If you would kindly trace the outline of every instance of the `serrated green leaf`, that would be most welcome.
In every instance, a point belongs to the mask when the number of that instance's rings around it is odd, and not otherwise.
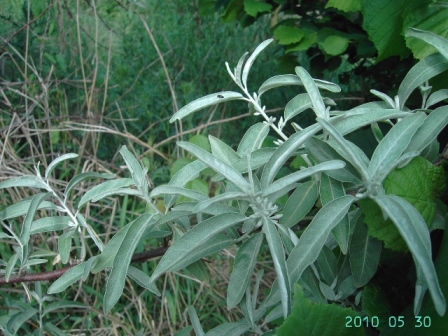
[[[251,126],[246,132],[238,145],[237,152],[239,155],[241,157],[261,148],[264,140],[269,132],[269,125],[261,123],[258,123]]]
[[[329,0],[324,8],[328,8],[332,7],[340,10],[344,12],[357,12],[361,10],[362,4],[361,0]]]
[[[363,222],[358,222],[354,229],[350,245],[350,263],[354,279],[354,283],[358,288],[367,284],[376,272],[378,266],[381,253],[382,245],[381,241],[369,236],[367,227]]]
[[[94,199],[101,199],[101,198],[114,193],[119,194],[122,188],[130,186],[134,184],[134,180],[129,178],[116,179],[118,180],[107,181],[100,184],[87,191],[82,197],[78,204],[78,210],[85,204],[90,201]]]
[[[231,274],[227,291],[227,309],[229,310],[237,306],[242,299],[250,282],[250,279],[257,261],[257,257],[264,238],[263,234],[259,233],[253,236],[241,245],[236,255],[233,269]]]
[[[236,100],[243,100],[244,98],[242,94],[236,92],[228,91],[220,92],[208,95],[195,100],[183,107],[174,114],[171,118],[169,122],[171,123],[177,120],[180,120],[187,116],[191,114],[207,107],[215,105],[221,103]]]
[[[274,38],[277,40],[280,45],[286,45],[295,43],[300,42],[300,40],[304,37],[304,33],[303,30],[297,27],[293,26],[288,26],[283,24],[279,24],[275,29],[273,33]]]
[[[78,154],[72,153],[67,153],[69,154],[65,154],[58,157],[50,163],[45,172],[45,179],[48,179],[52,171],[53,171],[57,164],[65,160],[78,157]]]
[[[349,39],[345,37],[337,35],[331,35],[326,37],[323,41],[319,43],[319,45],[327,55],[336,56],[341,54],[345,52],[346,51],[349,44]]]
[[[67,196],[70,191],[77,185],[87,179],[94,178],[101,178],[108,179],[115,178],[115,174],[102,173],[90,172],[85,172],[87,173],[82,173],[73,177],[68,184],[65,190],[64,195]]]
[[[153,227],[156,221],[151,221],[153,215],[144,214],[137,218],[129,227],[115,257],[110,275],[106,285],[106,289],[103,302],[103,308],[106,315],[118,301],[122,294],[126,277],[131,259],[137,245],[140,241],[142,236],[151,224]]]
[[[267,91],[277,87],[293,85],[299,85],[303,86],[302,82],[298,76],[290,74],[286,75],[280,75],[274,76],[265,81],[260,87],[258,91],[258,96],[260,96]],[[313,79],[317,86],[322,89],[328,90],[328,91],[337,93],[341,91],[340,87],[333,83],[326,81],[317,79]]]
[[[347,327],[340,327],[346,325],[348,317],[354,318],[359,315],[351,308],[343,308],[335,304],[319,303],[314,303],[305,296],[302,287],[296,284],[295,288],[293,308],[291,314],[285,321],[281,327],[277,329],[276,336],[285,336],[296,335],[299,330],[301,335],[310,335],[331,336],[335,335],[335,331],[337,331],[337,335],[344,336],[365,335],[363,328]]]
[[[287,202],[283,211],[283,215],[280,219],[280,224],[284,225],[290,228],[291,227],[299,222],[311,209],[315,203],[318,195],[318,187],[316,181],[308,181],[298,186],[291,196],[289,197]]]
[[[428,288],[435,306],[437,313],[441,316],[445,314],[446,308],[446,302],[438,281],[431,255],[431,243],[428,229],[425,224],[423,219],[417,210],[407,202],[399,197],[394,195],[380,195],[374,199],[381,208],[393,221],[407,245],[413,257],[416,266],[421,268],[421,272],[418,272],[418,276],[422,276],[417,280],[423,282]],[[420,312],[414,311],[415,316]]]
[[[201,258],[213,252],[215,252],[231,244],[234,240],[218,234],[221,232],[247,219],[247,217],[237,213],[225,213],[208,219],[201,222],[188,231],[181,237],[175,241],[162,258],[151,276],[151,280],[153,281],[162,274],[168,271],[176,271]]]
[[[258,13],[267,12],[271,11],[272,7],[272,5],[260,1],[252,0],[244,0],[244,9],[246,13],[253,17],[257,17]]]

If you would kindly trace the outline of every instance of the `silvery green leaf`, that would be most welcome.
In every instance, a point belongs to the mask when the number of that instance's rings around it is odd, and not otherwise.
[[[295,70],[296,73],[301,80],[306,90],[310,97],[313,109],[317,117],[325,118],[326,119],[328,118],[325,106],[321,95],[313,79],[306,70],[302,67],[296,67]]]
[[[428,44],[432,45],[441,54],[448,60],[448,41],[447,39],[432,32],[428,31],[421,30],[414,28],[408,28],[405,33],[405,37],[412,37],[417,38]]]
[[[315,124],[305,129],[299,133],[295,133],[288,138],[284,143],[277,148],[268,161],[265,165],[262,174],[260,182],[263,189],[267,188],[271,184],[278,172],[285,163],[290,157],[294,155],[295,151],[301,147],[304,143],[307,140],[320,130],[320,126]]]
[[[82,197],[78,204],[78,210],[85,204],[90,201],[94,199],[98,200],[106,196],[113,194],[119,194],[121,189],[129,186],[134,184],[133,180],[129,178],[124,178],[116,180],[107,181],[95,186],[86,192]]]
[[[425,109],[427,109],[433,105],[434,105],[444,100],[448,99],[448,89],[441,89],[431,94],[426,101],[425,105]]]
[[[427,147],[430,143],[436,139],[438,135],[448,123],[448,106],[443,106],[436,109],[429,114],[425,119],[423,123],[413,136],[409,145],[404,152],[421,151]]]
[[[256,150],[250,154],[250,166],[251,170],[255,170],[259,168],[264,165],[268,161],[275,151],[275,148],[261,148]],[[243,174],[249,172],[247,156],[245,156],[240,159],[232,164],[233,167]]]
[[[412,92],[422,84],[426,82],[426,81],[448,69],[448,61],[445,57],[440,54],[434,54],[425,58],[412,67],[403,80],[398,90],[398,94],[400,105],[400,109],[403,109],[406,101]]]
[[[227,213],[212,217],[201,222],[188,231],[180,238],[174,242],[162,258],[154,271],[151,278],[153,281],[162,274],[168,271],[175,271],[184,268],[189,264],[213,252],[223,248],[222,246],[229,246],[233,241],[231,238],[230,240],[219,234],[224,230],[244,221],[247,217],[238,213]]]
[[[42,179],[36,176],[32,175],[25,175],[27,176],[23,176],[16,178],[9,179],[2,182],[0,182],[0,189],[6,188],[17,187],[25,187],[43,189],[50,191],[49,187],[48,187]]]
[[[273,261],[277,277],[277,282],[279,286],[282,305],[283,311],[283,317],[286,318],[290,314],[291,306],[291,283],[289,278],[287,266],[286,267],[285,253],[281,239],[276,227],[276,224],[269,218],[264,218],[262,228],[269,246],[269,248]]]
[[[47,180],[51,173],[58,163],[71,158],[75,158],[78,157],[78,154],[73,153],[69,153],[58,157],[50,163],[45,172],[45,179]]]
[[[324,245],[322,249],[317,258],[317,264],[319,267],[320,274],[322,275],[323,280],[325,280],[326,284],[332,284],[337,275],[337,270],[338,262],[336,257],[330,248]]]
[[[205,334],[203,330],[198,317],[195,309],[193,306],[189,305],[188,307],[188,311],[190,318],[190,320],[194,329],[196,336],[204,336]]]
[[[384,136],[377,122],[373,122],[370,126],[371,126],[371,129],[376,141],[379,143],[381,142],[384,137]]]
[[[146,177],[147,169],[143,169],[141,165],[137,160],[133,154],[128,150],[126,146],[122,146],[120,150],[120,154],[121,154],[125,162],[128,169],[129,170],[137,188],[141,191],[142,195],[146,197],[148,193],[148,183]]]
[[[370,124],[374,122],[391,119],[403,118],[411,114],[409,112],[405,112],[393,109],[375,108],[362,108],[358,107],[346,112],[352,114],[343,118],[338,118],[332,121],[332,125],[343,135],[350,133],[358,129]]]
[[[19,258],[19,257],[18,253],[14,253],[8,260],[8,261],[5,268],[5,276],[6,282],[9,282],[10,277],[12,273]]]
[[[46,217],[38,219],[32,222],[30,234],[33,234],[53,231],[62,230],[66,229],[70,227],[69,222],[70,224],[71,218],[68,216],[54,216],[50,217]]]
[[[248,154],[253,152],[258,149],[260,149],[262,145],[264,140],[269,132],[269,125],[261,123],[258,123],[253,125],[247,130],[238,146],[237,152],[241,157]]]
[[[358,288],[362,287],[367,284],[376,273],[381,253],[382,245],[381,241],[369,235],[367,226],[362,222],[358,222],[354,229],[350,245],[350,263],[352,271],[354,283]]]
[[[67,271],[59,278],[54,282],[52,283],[47,292],[49,294],[56,294],[61,292],[68,288],[69,286],[78,281],[82,278],[84,271],[85,266],[86,268],[86,262],[83,262],[73,267]]]
[[[242,70],[244,63],[246,59],[249,54],[249,52],[245,52],[241,58],[239,60],[237,65],[235,69],[234,75],[236,80],[236,82],[239,86],[243,86],[241,79]]]
[[[363,179],[368,180],[369,175],[368,174],[367,168],[361,157],[359,156],[357,152],[353,150],[352,146],[349,145],[347,140],[338,132],[336,128],[327,121],[321,118],[317,118],[318,123],[320,123],[324,129],[326,131],[332,136],[334,141],[338,144],[340,149],[343,151],[348,162],[349,162],[356,168],[363,178]]]
[[[244,199],[248,198],[249,197],[245,194],[240,192],[226,192],[224,193],[219,195],[212,198],[209,198],[204,200],[200,202],[194,207],[193,212],[194,213],[202,212],[205,209],[214,204],[218,202],[223,202],[231,200]]]
[[[355,293],[357,289],[354,283],[354,279],[352,275],[349,276],[342,281],[341,282],[338,287],[338,294],[339,299],[343,300],[347,298]]]
[[[189,103],[176,112],[171,118],[169,122],[171,123],[177,120],[180,120],[187,116],[191,114],[207,107],[215,105],[221,103],[236,100],[243,100],[245,99],[242,94],[236,92],[228,91],[220,92],[208,95],[197,99]]]
[[[227,290],[227,309],[229,310],[237,306],[243,297],[250,282],[251,276],[257,261],[257,257],[262,243],[264,239],[264,235],[261,233],[257,233],[241,245],[236,255],[233,269],[230,278]]]
[[[75,230],[74,229],[70,229],[63,233],[58,239],[58,249],[62,264],[64,264],[68,263],[70,255],[71,246],[72,238],[75,232]]]
[[[82,173],[73,177],[68,184],[65,190],[64,195],[67,196],[70,191],[77,185],[87,179],[94,178],[101,178],[110,179],[115,177],[117,175],[113,174],[103,173],[89,172],[85,172],[87,173]]]
[[[209,139],[211,147],[211,151],[213,155],[220,159],[229,164],[231,164],[241,158],[232,148],[219,139],[211,135],[209,135]]]
[[[16,335],[18,330],[20,329],[22,325],[26,323],[28,320],[32,320],[33,316],[37,314],[40,311],[30,306],[28,306],[23,310],[15,314],[10,317],[9,318],[7,325],[7,329],[11,334],[12,335]]]
[[[250,188],[249,184],[239,172],[234,168],[227,163],[217,158],[211,154],[204,150],[192,144],[187,142],[182,141],[178,142],[178,146],[190,152],[196,156],[200,160],[215,171],[219,173],[235,184],[238,188],[244,192],[249,192]]]
[[[340,160],[344,158],[335,151],[331,146],[325,142],[316,137],[312,137],[305,143],[305,147],[308,153],[318,162],[325,162],[331,160],[338,159]],[[345,182],[350,182],[356,184],[361,184],[361,179],[359,174],[352,164],[350,162],[346,162],[346,166],[343,168],[335,170],[327,171],[326,174],[340,181]]]
[[[294,284],[301,276],[304,270],[316,260],[332,229],[338,224],[348,211],[355,199],[352,195],[347,195],[342,197],[338,198],[323,206],[306,229],[300,238],[299,242],[288,257],[287,264],[290,280],[290,284]],[[279,290],[277,280],[272,286],[271,292],[266,301],[266,305],[271,306],[279,301]]]
[[[200,192],[193,190],[181,187],[174,186],[168,185],[163,185],[153,189],[150,194],[150,198],[154,198],[158,196],[166,194],[175,195],[181,195],[198,201],[202,201],[208,199],[208,196]]]
[[[36,212],[40,204],[52,195],[49,192],[47,193],[41,193],[37,194],[30,199],[32,199],[23,223],[20,235],[20,242],[23,247],[28,244],[30,238],[31,230],[32,223]]]
[[[385,94],[379,91],[372,89],[369,91],[374,95],[378,97],[384,101],[388,106],[388,108],[396,109],[394,100]]]
[[[389,131],[380,143],[376,148],[372,156],[368,171],[369,175],[372,179],[376,179],[378,177],[399,159],[399,158],[408,146],[414,134],[423,123],[426,116],[424,112],[417,112],[403,119],[394,126]]]
[[[248,75],[253,63],[258,55],[273,41],[273,39],[269,39],[264,41],[259,45],[257,47],[247,60],[244,65],[242,73],[242,83],[244,88],[247,88],[247,81]]]
[[[283,216],[279,219],[280,224],[289,227],[289,228],[298,223],[311,209],[315,203],[318,195],[318,189],[317,182],[313,181],[309,181],[299,185],[293,193],[288,199],[286,203],[283,212]]]
[[[106,286],[103,303],[103,308],[106,315],[118,301],[122,294],[130,262],[135,249],[140,241],[142,236],[147,229],[149,225],[154,225],[156,221],[151,221],[152,217],[145,214],[137,218],[129,227],[120,246],[114,259],[112,269],[108,280]]]
[[[314,174],[318,172],[329,170],[339,169],[345,167],[345,162],[338,160],[333,160],[331,161],[324,162],[311,167],[302,169],[296,172],[290,174],[286,176],[275,181],[263,190],[263,196],[268,196],[280,190],[289,185],[301,180]]]
[[[142,287],[147,289],[153,293],[158,296],[162,296],[161,295],[155,284],[149,281],[150,277],[145,273],[139,269],[135,267],[131,266],[130,265],[128,270],[127,275],[136,282]]]
[[[250,322],[245,319],[242,320],[237,322],[225,323],[218,326],[207,332],[206,336],[220,336],[224,335],[235,336],[239,336],[244,334],[248,331],[250,330]]]
[[[34,196],[23,199],[16,204],[12,204],[2,211],[0,211],[0,219],[6,220],[9,219],[14,218],[25,215],[27,213]],[[38,210],[60,210],[53,202],[49,201],[44,201],[38,205]]]
[[[415,208],[402,198],[394,195],[381,195],[375,198],[375,201],[394,223],[403,238],[406,242],[415,262],[417,266],[421,268],[420,276],[419,281],[426,283],[433,301],[437,313],[441,316],[445,315],[446,306],[446,302],[438,281],[437,276],[431,255],[431,243],[428,229],[421,215]]]
[[[334,290],[331,287],[324,283],[320,281],[319,282],[319,286],[320,290],[327,300],[332,301],[334,301],[336,297]]]
[[[50,313],[57,310],[69,308],[88,308],[88,306],[84,304],[76,302],[65,300],[60,300],[62,301],[57,301],[50,303],[46,305],[45,309],[43,309],[42,316],[44,316],[48,313]]]
[[[277,87],[293,85],[303,85],[302,81],[295,75],[289,74],[284,75],[280,75],[274,76],[265,81],[260,87],[258,91],[258,96],[260,96],[267,91]],[[341,91],[340,87],[333,83],[326,81],[317,79],[313,79],[317,86],[317,87],[336,93]]]
[[[285,107],[284,114],[285,121],[289,120],[301,113],[307,109],[312,107],[312,102],[308,93],[303,93],[296,96],[288,102]],[[328,98],[323,98],[324,103],[327,105],[335,105],[334,101]]]
[[[325,297],[322,293],[319,286],[320,282],[316,275],[309,266],[302,274],[301,278],[298,280],[298,284],[311,293],[314,300],[318,302],[326,302],[327,299]]]

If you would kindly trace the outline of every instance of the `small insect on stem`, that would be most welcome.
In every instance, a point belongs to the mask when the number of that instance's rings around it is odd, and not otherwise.
[[[225,97],[221,95],[217,95],[218,98],[223,98]]]

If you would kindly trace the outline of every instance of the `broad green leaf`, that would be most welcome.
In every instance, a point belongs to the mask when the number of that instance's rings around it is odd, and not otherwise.
[[[405,152],[420,151],[424,149],[434,141],[443,129],[448,123],[448,106],[443,106],[436,109],[429,114],[425,119],[422,126],[418,129],[411,140],[410,145],[406,148]]]
[[[53,171],[57,164],[65,160],[78,157],[78,154],[72,153],[67,153],[69,154],[62,155],[58,157],[50,163],[45,172],[45,179],[48,179],[52,171]]]
[[[150,282],[150,278],[147,274],[135,267],[131,266],[130,265],[127,274],[133,280],[142,287],[147,289],[156,295],[159,296],[161,295],[154,283]]]
[[[402,16],[406,4],[406,0],[380,0],[373,2],[363,0],[363,4],[361,8],[363,19],[363,27],[366,32],[378,51],[377,63],[378,62],[391,56],[398,56],[403,57],[408,55],[409,51],[406,47],[404,39],[402,35],[403,20]]]
[[[247,81],[248,75],[253,63],[258,55],[274,40],[272,39],[268,39],[259,44],[254,51],[249,57],[245,63],[243,68],[242,75],[242,81],[243,87],[247,88]]]
[[[90,172],[85,172],[87,173],[82,173],[73,177],[68,184],[65,190],[64,195],[67,196],[70,191],[77,185],[87,179],[94,178],[101,178],[110,179],[115,178],[115,174],[102,173]]]
[[[362,309],[371,319],[373,316],[377,316],[379,320],[379,324],[378,328],[381,332],[388,324],[388,320],[392,314],[390,304],[388,298],[383,291],[381,287],[369,284],[363,288],[362,297]]]
[[[350,245],[350,263],[356,287],[361,287],[367,284],[375,274],[378,266],[381,253],[382,245],[381,241],[369,236],[367,226],[362,222],[358,222],[354,229]]]
[[[195,309],[193,306],[189,305],[188,307],[188,311],[190,318],[190,320],[194,329],[196,336],[204,336],[205,334],[203,330],[198,317]]]
[[[225,213],[205,220],[199,223],[177,240],[171,246],[162,258],[151,276],[152,282],[162,274],[168,271],[175,271],[181,269],[191,263],[211,253],[231,244],[233,240],[225,238],[219,233],[247,219],[247,217],[237,213]]]
[[[299,85],[303,86],[303,83],[298,76],[290,74],[285,75],[280,75],[274,76],[265,81],[260,87],[258,91],[258,96],[260,96],[267,91],[277,87],[293,85]],[[327,90],[331,92],[337,93],[341,91],[340,87],[333,83],[326,81],[317,79],[313,79],[316,84],[319,88]]]
[[[273,33],[274,38],[277,40],[280,45],[286,45],[296,43],[300,41],[304,36],[304,31],[298,27],[285,25],[286,24],[279,24],[275,29]]]
[[[403,119],[394,126],[386,135],[376,148],[372,156],[370,164],[368,168],[368,172],[371,179],[375,180],[381,176],[386,171],[397,161],[408,146],[414,134],[423,123],[426,116],[423,112],[418,112]]]
[[[68,263],[70,255],[71,244],[72,242],[72,238],[75,232],[75,230],[74,229],[70,229],[63,233],[58,239],[58,249],[61,259],[62,264],[64,264]]]
[[[28,244],[30,238],[31,230],[31,226],[36,212],[40,204],[52,195],[49,191],[48,193],[40,193],[33,196],[28,210],[23,223],[21,231],[20,236],[21,245],[24,246]]]
[[[245,319],[242,320],[237,322],[227,323],[222,324],[217,327],[214,328],[208,332],[207,332],[206,336],[220,336],[224,335],[239,336],[244,334],[250,330],[250,326],[249,322]]]
[[[67,271],[59,278],[54,282],[51,285],[48,289],[47,294],[56,294],[61,292],[68,288],[69,286],[78,281],[82,278],[86,266],[86,262],[83,262],[71,268]]]
[[[106,289],[103,302],[103,308],[106,315],[109,312],[121,297],[125,283],[126,277],[131,259],[137,245],[140,241],[143,234],[148,228],[149,225],[154,225],[155,221],[151,222],[152,216],[145,213],[135,220],[130,226],[126,233],[122,243],[119,248],[115,257],[110,275],[106,285]]]
[[[295,285],[294,304],[290,315],[276,332],[276,336],[307,335],[331,336],[335,335],[342,336],[352,336],[365,335],[364,328],[357,328],[353,326],[345,328],[348,318],[352,319],[359,315],[352,309],[348,308],[343,308],[339,305],[323,303],[316,303],[307,298],[301,286]]]
[[[415,65],[407,74],[403,80],[398,90],[397,94],[399,98],[400,105],[400,109],[403,109],[405,103],[413,91],[428,80],[437,75],[447,70],[448,68],[448,60],[439,54],[435,54],[427,57],[422,60]]]
[[[248,154],[253,152],[258,149],[260,149],[262,145],[264,140],[269,132],[269,125],[261,123],[258,123],[253,125],[247,130],[238,146],[237,152],[241,157]]]
[[[249,192],[250,188],[249,184],[239,172],[231,166],[225,162],[217,158],[211,154],[200,148],[190,143],[181,141],[177,143],[181,148],[185,149],[193,154],[200,160],[215,171],[221,174],[240,188],[244,192]]]
[[[224,193],[219,195],[212,198],[206,199],[200,202],[194,207],[193,212],[196,213],[201,212],[208,208],[210,206],[218,202],[223,202],[231,200],[243,199],[247,199],[249,197],[245,194],[240,192],[226,192]]]
[[[150,194],[150,198],[154,198],[158,196],[166,194],[175,195],[181,195],[195,200],[202,201],[208,199],[208,196],[200,192],[181,187],[167,185],[163,185],[153,189]]]
[[[355,199],[352,195],[348,195],[336,199],[323,206],[305,230],[297,244],[288,257],[287,264],[291,285],[297,282],[306,268],[316,260],[332,229],[338,224],[348,211]],[[279,300],[278,285],[275,280],[267,301],[267,305],[275,304]]]
[[[33,316],[40,312],[36,309],[29,306],[27,309],[12,316],[9,320],[7,324],[7,329],[12,335],[16,335],[17,332],[22,326],[24,324],[29,320],[33,318]]]
[[[28,176],[23,176],[16,178],[9,179],[0,183],[0,189],[6,188],[17,187],[25,187],[43,189],[50,191],[50,189],[42,179],[36,176],[32,175],[26,175]]]
[[[445,38],[431,32],[413,28],[407,28],[405,35],[407,37],[414,37],[420,39],[426,43],[430,44],[437,49],[437,51],[441,53],[448,60],[448,40]]]
[[[89,308],[85,304],[66,300],[61,300],[59,301],[55,301],[45,306],[42,315],[43,316],[56,310],[64,309],[69,308]]]
[[[122,146],[120,150],[120,154],[121,154],[125,162],[127,167],[130,172],[136,186],[141,191],[144,196],[147,196],[148,192],[148,183],[146,177],[147,169],[143,169],[141,165],[137,160],[133,154],[128,150],[126,146]]]
[[[32,201],[35,197],[33,196],[24,199],[15,204],[11,205],[2,211],[0,213],[0,218],[4,220],[14,218],[25,215],[27,213]],[[59,209],[55,204],[50,201],[44,201],[38,205],[38,210],[46,209],[44,210],[57,210]]]
[[[400,169],[396,169],[389,174],[383,182],[383,186],[386,194],[394,194],[404,199],[416,208],[420,212],[428,227],[433,222],[436,210],[436,200],[445,187],[445,173],[442,167],[435,166],[420,156],[411,161],[408,165]],[[365,215],[364,220],[369,227],[369,233],[373,236],[385,242],[385,247],[397,251],[408,251],[407,247],[395,225],[389,220],[384,220],[381,211],[375,203],[371,200],[360,200],[359,203]]]
[[[328,118],[325,105],[324,105],[322,97],[313,79],[306,70],[302,67],[296,67],[295,70],[296,73],[302,82],[306,90],[310,97],[312,103],[312,107],[317,117],[326,119]]]
[[[323,51],[327,54],[331,56],[336,56],[341,54],[345,52],[346,51],[349,44],[349,39],[345,37],[337,35],[331,35],[326,37],[323,41],[319,43],[319,45]]]
[[[252,274],[257,261],[257,257],[262,243],[264,239],[264,235],[260,233],[254,235],[240,246],[236,255],[233,269],[230,278],[227,290],[227,309],[229,310],[237,306],[243,297],[246,291],[246,289],[249,285]]]
[[[62,230],[66,229],[70,227],[71,218],[68,216],[53,216],[51,217],[46,217],[38,219],[32,222],[31,228],[29,233],[32,234]]]
[[[221,103],[236,100],[244,100],[243,95],[239,93],[230,91],[226,91],[224,92],[220,92],[208,95],[195,100],[183,107],[174,114],[171,118],[169,122],[171,123],[177,120],[180,120],[187,116],[191,114],[207,107],[215,105]]]
[[[284,165],[287,160],[303,145],[305,141],[318,132],[320,129],[319,125],[315,124],[305,129],[299,133],[295,133],[289,137],[286,141],[277,148],[268,161],[264,167],[261,178],[260,182],[263,189],[267,188],[272,182],[279,171]]]
[[[289,198],[287,202],[283,211],[283,216],[280,218],[279,223],[286,226],[290,228],[291,227],[299,222],[311,209],[315,203],[318,195],[318,187],[316,181],[310,181],[299,185]]]
[[[446,302],[438,281],[431,255],[431,243],[428,229],[423,219],[420,214],[414,207],[404,200],[397,196],[393,195],[380,195],[374,199],[381,208],[391,219],[394,223],[407,244],[416,265],[421,268],[422,272],[419,272],[423,279],[418,279],[427,285],[437,312],[441,316],[445,314],[446,308]],[[418,316],[418,311],[413,313]]]
[[[360,0],[329,0],[324,8],[328,8],[332,7],[340,10],[344,12],[357,12],[361,10],[362,5],[362,1]]]
[[[272,9],[272,5],[270,4],[254,0],[244,0],[244,9],[246,13],[253,17],[255,17],[260,13],[264,12],[268,12]]]
[[[448,89],[441,89],[431,94],[428,98],[425,104],[425,109],[427,109],[432,106],[444,100],[447,100],[448,98]]]
[[[116,179],[118,180],[107,181],[100,184],[87,191],[82,197],[78,204],[77,208],[79,209],[85,204],[90,201],[94,199],[101,199],[101,198],[114,193],[119,194],[122,188],[130,186],[134,184],[134,180],[129,178]]]
[[[289,277],[285,257],[285,253],[281,239],[279,234],[276,228],[276,224],[269,218],[264,218],[263,225],[263,231],[266,236],[270,251],[273,261],[277,277],[277,283],[279,284],[283,313],[284,319],[289,315],[291,308],[291,291]]]
[[[290,185],[305,178],[310,176],[315,173],[323,171],[343,168],[345,166],[345,162],[338,160],[334,160],[330,161],[324,162],[311,167],[302,169],[296,172],[290,174],[286,176],[275,181],[263,190],[263,196],[269,196]]]
[[[319,163],[324,162],[335,159],[339,160],[343,160],[343,157],[336,152],[330,145],[316,137],[312,137],[307,141],[305,143],[305,147],[309,155],[313,158]],[[346,166],[340,169],[327,171],[325,174],[337,180],[344,182],[350,182],[356,184],[361,184],[361,179],[359,174],[353,165],[349,162],[345,162]]]
[[[229,164],[231,164],[239,159],[240,159],[240,155],[239,155],[229,146],[219,139],[211,135],[209,135],[209,139],[211,147],[211,151],[213,155]]]

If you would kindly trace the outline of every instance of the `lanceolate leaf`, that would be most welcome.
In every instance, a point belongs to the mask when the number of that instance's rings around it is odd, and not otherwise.
[[[295,116],[299,114],[312,106],[312,102],[310,97],[308,93],[303,93],[296,96],[288,102],[286,106],[285,105],[284,116],[285,121],[292,119]]]
[[[238,336],[242,335],[248,331],[250,330],[250,326],[249,322],[245,319],[242,320],[237,322],[227,323],[225,323],[219,326],[214,328],[208,332],[207,332],[206,336],[218,336],[227,335]]]
[[[211,151],[213,155],[227,163],[231,164],[241,158],[240,157],[230,146],[229,146],[219,139],[211,135],[209,135],[209,139],[211,147]]]
[[[318,195],[318,189],[317,182],[313,181],[309,181],[299,185],[293,193],[289,198],[287,202],[283,211],[283,215],[280,219],[280,224],[289,227],[291,227],[299,222],[311,209],[315,203]]]
[[[152,190],[150,196],[152,198],[165,194],[177,195],[181,195],[200,201],[208,199],[208,196],[200,192],[180,187],[167,185],[164,185],[157,187]]]
[[[428,287],[430,293],[436,309],[437,313],[442,316],[446,310],[446,301],[440,288],[431,255],[431,243],[428,229],[423,219],[420,214],[414,207],[404,200],[397,196],[393,195],[380,195],[374,199],[381,208],[392,220],[400,232],[406,242],[415,262],[421,269],[420,275],[424,278],[419,281],[424,281]],[[413,313],[418,316],[418,311]]]
[[[303,85],[303,83],[298,76],[290,74],[285,75],[280,75],[274,76],[265,81],[260,87],[258,91],[258,95],[260,96],[267,91],[277,87],[292,85]],[[313,79],[317,86],[318,87],[336,93],[341,91],[340,87],[334,83],[328,82],[323,80]]]
[[[150,278],[147,274],[135,267],[131,266],[129,266],[128,273],[127,273],[129,277],[135,281],[142,287],[147,289],[156,295],[159,296],[161,295],[154,283],[150,282]]]
[[[206,209],[213,204],[220,202],[248,198],[246,194],[239,192],[227,192],[222,194],[221,194],[212,198],[204,200],[199,203],[194,207],[193,212],[195,213],[200,212]]]
[[[70,216],[53,216],[51,217],[46,217],[38,219],[32,222],[30,234],[32,234],[47,232],[67,229],[71,220]]]
[[[291,291],[289,278],[285,258],[285,253],[281,239],[274,222],[269,218],[265,218],[263,222],[263,231],[266,236],[270,251],[273,261],[277,276],[277,280],[280,290],[281,299],[283,311],[283,317],[285,318],[289,315],[291,308]]]
[[[45,172],[45,179],[49,179],[48,178],[53,170],[56,166],[59,163],[65,160],[78,157],[78,154],[73,153],[69,153],[58,157],[50,163]]]
[[[317,117],[327,119],[328,117],[326,114],[326,109],[319,91],[313,80],[306,70],[302,67],[295,67],[295,71],[303,83],[304,86],[310,97],[312,103],[313,109]]]
[[[85,172],[87,173],[82,173],[73,177],[68,184],[64,193],[65,196],[77,185],[87,179],[94,178],[101,178],[110,179],[115,177],[117,175],[113,174],[103,173],[89,172]]]
[[[244,65],[242,73],[242,81],[243,87],[247,88],[247,81],[248,75],[253,63],[258,55],[274,40],[272,39],[268,39],[261,43],[248,58]]]
[[[26,175],[28,176],[23,176],[16,178],[9,179],[0,183],[0,189],[14,187],[26,187],[42,189],[49,190],[49,188],[39,177],[31,175]]]
[[[239,304],[245,293],[246,289],[249,285],[251,276],[254,270],[255,265],[257,261],[257,257],[262,243],[264,239],[264,235],[261,233],[253,235],[249,240],[242,244],[237,253],[233,269],[231,274],[227,291],[227,309],[230,310]]]
[[[52,283],[48,290],[48,294],[54,294],[59,293],[63,291],[69,287],[69,286],[78,281],[82,278],[87,262],[82,262],[65,272],[62,276]]]
[[[103,307],[106,315],[110,311],[119,299],[122,294],[130,262],[135,249],[140,241],[142,236],[147,229],[149,225],[155,225],[155,220],[150,221],[153,217],[145,213],[135,220],[129,228],[125,235],[123,241],[118,250],[114,260],[111,273],[106,285],[106,291],[105,291]]]
[[[246,155],[253,152],[261,147],[262,144],[269,132],[269,125],[261,123],[258,123],[253,125],[247,130],[242,139],[238,147],[237,151],[240,156]]]
[[[121,188],[127,187],[135,183],[131,178],[123,178],[117,180],[107,181],[100,184],[94,187],[85,193],[82,197],[78,204],[78,209],[80,209],[83,205],[89,201],[103,197],[112,193],[110,192],[119,193]]]
[[[430,44],[434,47],[448,60],[448,40],[445,38],[428,31],[421,30],[413,28],[407,28],[405,35],[407,37],[411,36],[420,39],[426,43]]]
[[[195,100],[191,102],[176,112],[171,118],[169,122],[171,123],[177,120],[182,119],[188,115],[210,106],[225,102],[236,100],[243,100],[244,98],[242,94],[236,92],[228,91],[220,92],[208,95]]]
[[[141,191],[144,196],[147,196],[148,190],[148,184],[146,179],[146,175],[147,169],[143,169],[142,167],[133,154],[128,150],[126,146],[121,146],[120,153],[125,161],[127,167],[131,173],[132,178],[134,181],[137,188]]]
[[[51,193],[39,193],[33,197],[28,210],[24,221],[23,224],[20,236],[21,245],[24,246],[28,244],[30,237],[31,228],[34,217],[40,203],[42,203],[46,199],[51,196]]]
[[[221,232],[247,219],[247,217],[237,213],[227,213],[204,220],[188,231],[180,238],[176,240],[162,258],[153,273],[151,279],[153,281],[162,274],[168,271],[173,271],[178,270],[188,265],[185,261],[188,257],[189,264],[193,262],[207,254],[211,253],[209,248],[214,246],[208,243]],[[215,240],[214,243],[223,245],[232,243],[225,240]],[[191,258],[194,254],[195,260]]]
[[[0,218],[4,220],[14,218],[25,215],[27,213],[33,199],[34,199],[34,195],[30,197],[26,198],[15,204],[11,205],[2,211],[0,211]],[[55,204],[50,201],[44,201],[39,204],[38,210],[44,209],[53,210],[58,210],[58,208]]]
[[[200,160],[207,165],[217,172],[224,176],[233,183],[244,192],[249,192],[250,188],[249,184],[239,172],[234,168],[225,162],[217,158],[211,154],[204,150],[190,143],[181,141],[177,143],[180,147],[185,149],[193,154]]]

